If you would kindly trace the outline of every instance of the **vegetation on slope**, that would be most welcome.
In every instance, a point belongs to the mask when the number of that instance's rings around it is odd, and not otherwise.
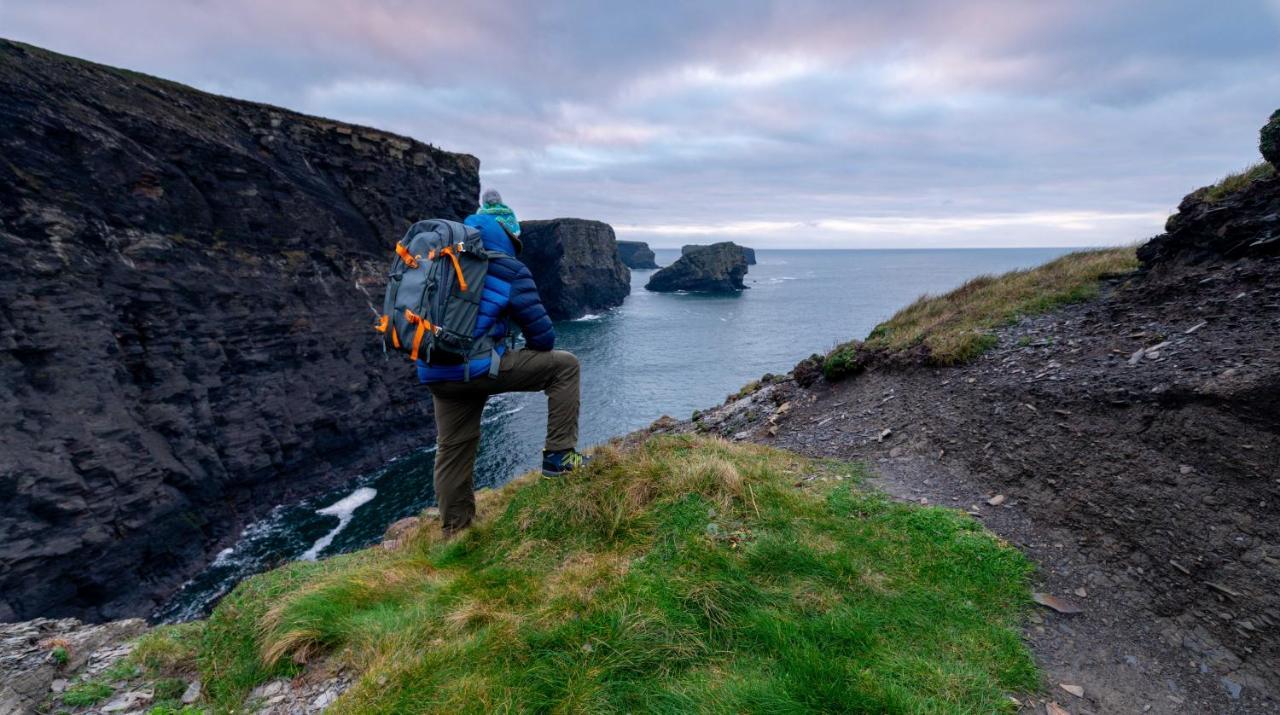
[[[1028,598],[1029,561],[960,512],[897,503],[857,487],[853,466],[810,461],[780,450],[689,436],[660,436],[629,446],[604,447],[586,473],[560,480],[524,479],[482,496],[480,524],[456,540],[441,543],[436,529],[422,529],[396,552],[377,548],[319,562],[292,564],[246,581],[222,602],[203,629],[196,654],[206,691],[219,711],[238,708],[253,685],[307,669],[350,668],[361,677],[335,705],[337,712],[382,713],[427,712],[994,712],[1012,709],[1006,693],[1037,688],[1037,672],[1018,635],[1017,620]],[[144,653],[163,663],[191,656],[181,649],[153,643]]]
[[[1254,164],[1240,171],[1227,175],[1213,185],[1205,188],[1203,198],[1210,203],[1219,201],[1224,198],[1240,191],[1256,181],[1267,179],[1276,174],[1276,169],[1271,163],[1264,161]]]
[[[828,380],[837,380],[856,373],[873,363],[894,361],[938,365],[953,365],[971,360],[995,344],[994,329],[1015,321],[1022,316],[1040,313],[1064,304],[1086,300],[1097,295],[1100,277],[1133,271],[1138,266],[1133,247],[1071,253],[1035,268],[1010,272],[999,276],[981,276],[944,295],[921,297],[872,330],[865,341],[852,341],[838,346],[823,359],[822,370]]]

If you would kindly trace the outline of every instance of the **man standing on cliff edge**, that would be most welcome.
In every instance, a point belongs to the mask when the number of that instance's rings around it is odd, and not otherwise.
[[[448,537],[468,527],[475,515],[474,465],[481,434],[481,416],[489,395],[510,392],[545,392],[548,398],[548,421],[542,468],[545,477],[557,477],[582,467],[589,459],[576,451],[579,408],[579,362],[571,352],[554,350],[555,332],[529,269],[515,258],[521,250],[519,221],[493,188],[483,194],[481,208],[463,223],[479,230],[486,249],[499,254],[491,258],[483,286],[475,335],[494,337],[501,363],[496,377],[489,377],[491,358],[487,356],[471,360],[469,382],[463,363],[442,364],[417,360],[418,377],[432,392],[437,433],[434,484],[444,532]],[[512,319],[525,336],[525,347],[508,351],[502,340]]]

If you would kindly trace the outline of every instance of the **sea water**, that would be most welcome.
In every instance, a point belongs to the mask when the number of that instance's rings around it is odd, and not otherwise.
[[[632,271],[632,293],[619,308],[556,324],[558,348],[576,352],[582,365],[581,445],[585,447],[645,426],[663,415],[687,419],[694,410],[714,406],[745,384],[769,372],[784,373],[809,354],[826,351],[843,341],[864,337],[877,324],[922,294],[944,292],[978,275],[1031,267],[1065,253],[1067,249],[886,250],[756,250],[758,264],[750,267],[745,291],[733,295],[659,294],[643,290],[653,271]],[[289,560],[327,556],[367,546],[377,540],[389,524],[433,504],[432,474],[433,448],[428,447],[390,463],[343,486],[296,504],[280,505],[260,521],[249,526],[235,545],[221,553],[156,615],[162,620],[184,620],[200,616],[241,579]],[[495,486],[539,465],[546,424],[546,398],[540,394],[510,394],[492,398],[483,413],[484,432],[476,469],[476,487]],[[678,250],[657,249],[657,263],[665,266],[678,258]],[[405,380],[413,379],[411,366],[405,361]]]

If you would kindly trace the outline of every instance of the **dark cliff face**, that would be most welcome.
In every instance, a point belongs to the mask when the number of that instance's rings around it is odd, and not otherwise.
[[[1178,212],[1169,218],[1165,232],[1138,248],[1138,256],[1146,269],[1174,259],[1195,262],[1231,258],[1270,256],[1280,255],[1280,175],[1273,175],[1253,181],[1238,190],[1215,198],[1208,187],[1197,190],[1184,198],[1178,208]]]
[[[1260,131],[1259,147],[1267,163],[1258,165],[1213,187],[1202,187],[1183,198],[1176,213],[1167,220],[1165,231],[1137,249],[1138,257],[1146,269],[1174,260],[1196,263],[1212,260],[1280,255],[1280,164],[1280,110],[1276,110]]]
[[[645,270],[658,268],[655,255],[646,242],[618,240],[617,243],[619,256],[622,262],[630,269]]]
[[[742,252],[748,266],[753,265],[757,263],[754,249],[740,245],[739,248]],[[682,245],[681,256],[685,255],[692,251],[702,249],[707,247],[707,245],[693,244]]]
[[[748,271],[746,257],[741,247],[731,242],[722,242],[704,246],[685,246],[682,250],[682,255],[676,262],[656,272],[645,286],[647,290],[659,292],[683,291],[704,292],[735,292],[746,288],[743,280]]]
[[[395,135],[213,95],[169,82],[0,41],[0,351],[0,621],[50,614],[96,619],[147,614],[253,518],[274,504],[431,441],[430,410],[402,357],[385,360],[369,328],[380,297],[390,247],[412,220],[433,216],[459,219],[473,209],[478,191],[478,161]]]
[[[523,251],[519,259],[531,269],[545,306],[553,320],[573,319],[594,311],[607,309],[620,305],[630,291],[630,271],[620,258],[614,232],[608,224],[584,219],[563,218],[551,220],[522,221],[520,225]]]
[[[1280,170],[1280,109],[1277,109],[1269,118],[1268,122],[1264,125],[1260,131],[1259,149],[1265,160]]]

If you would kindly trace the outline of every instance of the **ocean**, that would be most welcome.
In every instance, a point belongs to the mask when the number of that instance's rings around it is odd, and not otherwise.
[[[873,250],[759,250],[746,279],[749,289],[735,295],[659,294],[643,290],[652,271],[632,271],[632,292],[620,308],[557,324],[557,347],[575,352],[582,363],[581,446],[585,447],[645,426],[663,415],[687,419],[694,410],[716,405],[742,386],[766,373],[785,373],[800,360],[849,339],[864,337],[873,327],[922,294],[944,292],[975,276],[1035,266],[1065,253],[1069,249]],[[247,527],[237,543],[224,551],[154,616],[163,622],[200,618],[226,592],[245,577],[290,560],[328,556],[374,544],[389,524],[433,504],[432,475],[433,447],[425,447],[337,488],[299,503],[276,506],[266,518]],[[477,487],[495,486],[539,465],[546,420],[544,395],[512,394],[493,398],[485,410],[483,439],[476,471]],[[678,258],[678,249],[656,249],[658,263],[665,266]],[[413,370],[406,360],[405,380],[413,379]]]

